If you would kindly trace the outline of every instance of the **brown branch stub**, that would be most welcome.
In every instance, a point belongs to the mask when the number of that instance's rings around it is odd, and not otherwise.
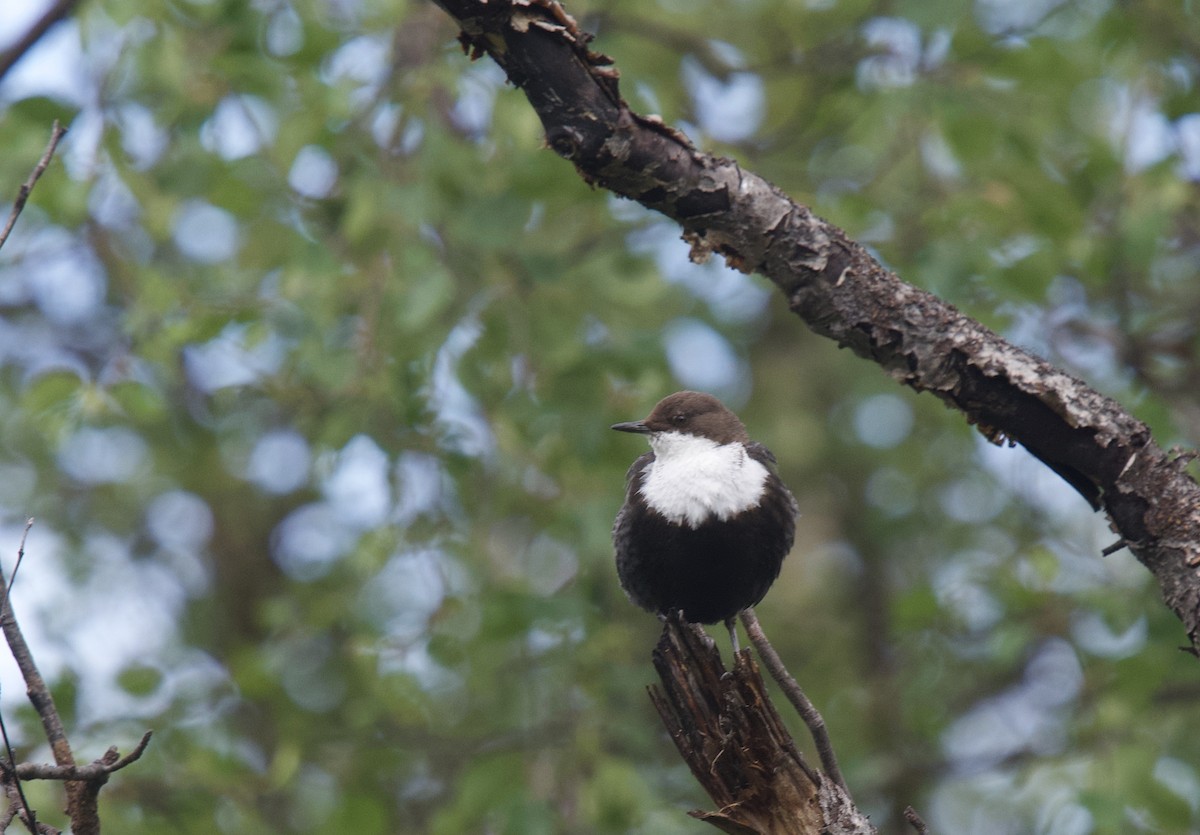
[[[62,779],[70,781],[69,785],[82,785],[77,801],[67,809],[71,818],[73,833],[100,833],[100,823],[98,801],[99,792],[107,782],[110,774],[139,759],[150,741],[152,732],[147,731],[132,752],[121,758],[115,746],[109,748],[102,757],[94,761],[89,766],[68,769],[75,774],[53,779]],[[60,767],[49,767],[54,770]]]
[[[811,768],[797,750],[780,716],[772,704],[761,676],[748,651],[737,654],[733,670],[727,673],[714,643],[701,628],[670,617],[652,657],[662,685],[650,687],[650,696],[679,752],[717,807],[716,811],[691,813],[727,833],[769,835],[796,835],[823,832],[857,833],[864,835],[875,831],[838,786]]]
[[[67,131],[56,119],[52,127],[51,136],[43,155],[26,181],[21,186],[3,230],[0,230],[0,248],[6,242],[34,187],[49,165],[57,147],[60,141]]]
[[[918,835],[928,835],[929,829],[925,822],[915,810],[912,806],[906,806],[903,811],[903,815],[905,819],[913,828]]]
[[[1128,543],[1124,539],[1120,539],[1101,550],[1101,556],[1108,557],[1128,547]]]
[[[152,737],[152,731],[147,731],[130,753],[122,757],[115,746],[109,748],[103,756],[84,766],[69,766],[33,763],[20,763],[15,770],[21,780],[43,780],[97,782],[101,784],[107,780],[109,775],[126,767],[139,759],[145,751]]]
[[[900,280],[840,230],[732,160],[704,154],[659,120],[634,114],[620,97],[616,74],[608,64],[596,65],[577,27],[562,25],[559,6],[551,0],[434,0],[460,24],[474,49],[493,58],[527,97],[544,125],[549,145],[572,161],[584,179],[664,214],[680,223],[696,257],[717,251],[736,269],[761,273],[778,286],[792,309],[812,330],[877,363],[899,382],[942,399],[995,442],[1018,442],[1075,488],[1094,508],[1103,509],[1137,558],[1156,576],[1164,601],[1182,621],[1193,648],[1200,648],[1200,485],[1153,442],[1149,429],[1119,405],[1078,380],[1012,344],[936,297]]]

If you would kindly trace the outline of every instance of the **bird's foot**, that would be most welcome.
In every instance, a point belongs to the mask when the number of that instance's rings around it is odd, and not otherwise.
[[[733,654],[735,659],[740,649],[739,641],[736,628],[736,616],[727,617],[724,622],[730,636]]]

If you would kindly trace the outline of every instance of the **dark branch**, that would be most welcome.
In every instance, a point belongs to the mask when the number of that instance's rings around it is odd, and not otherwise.
[[[70,14],[78,4],[80,0],[57,0],[10,48],[0,54],[0,80],[4,77],[13,66],[33,47],[52,26],[62,20]]]
[[[633,113],[620,96],[611,60],[588,49],[590,39],[553,0],[434,0],[462,26],[461,41],[474,57],[489,55],[523,91],[543,122],[548,146],[573,163],[584,179],[678,220],[697,257],[717,251],[737,270],[762,273],[779,287],[793,311],[815,331],[875,362],[900,383],[932,394],[959,411],[993,442],[1017,441],[1068,482],[1092,507],[1104,510],[1138,559],[1156,576],[1165,602],[1182,620],[1193,648],[1200,642],[1200,486],[1153,441],[1149,429],[1118,404],[1041,359],[1018,348],[933,295],[901,281],[847,235],[736,162],[698,152],[683,135],[656,120]]]
[[[1106,557],[1110,556],[1127,547],[1129,545],[1123,538],[1102,549],[1101,555]]]
[[[52,127],[51,137],[43,155],[26,181],[21,186],[7,221],[3,229],[0,233],[0,249],[6,242],[34,187],[50,163],[59,142],[68,130],[60,125],[59,121],[55,120]]]
[[[918,835],[928,835],[929,830],[927,825],[917,812],[910,805],[904,809],[903,814],[907,822],[911,825]]]

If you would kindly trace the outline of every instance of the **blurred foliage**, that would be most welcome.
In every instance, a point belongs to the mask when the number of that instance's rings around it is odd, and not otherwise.
[[[72,129],[0,258],[0,550],[14,551],[25,516],[38,517],[15,598],[86,759],[156,729],[148,755],[104,789],[105,826],[124,833],[678,833],[707,831],[683,812],[706,804],[658,726],[644,691],[657,623],[625,602],[612,570],[609,529],[637,443],[606,429],[685,385],[716,389],[775,452],[804,512],[796,549],[759,616],[827,719],[855,796],[885,831],[905,831],[898,812],[911,802],[939,832],[1179,832],[1200,827],[1196,662],[1176,652],[1181,629],[1129,553],[1099,557],[1113,537],[1077,497],[1019,450],[991,448],[939,403],[898,389],[874,367],[805,332],[760,282],[713,265],[691,266],[672,226],[587,186],[543,144],[536,115],[490,64],[463,57],[450,20],[430,3],[395,0],[91,0],[62,28],[78,74],[68,86],[40,83],[36,52],[0,86],[0,185],[13,192],[38,159],[55,117]],[[1127,404],[1169,445],[1199,441],[1200,24],[1187,4],[1164,2],[588,2],[568,7],[617,63],[630,104],[686,128],[704,148],[735,157],[873,248],[890,267]],[[38,729],[10,669],[3,677],[5,707],[35,757]]]

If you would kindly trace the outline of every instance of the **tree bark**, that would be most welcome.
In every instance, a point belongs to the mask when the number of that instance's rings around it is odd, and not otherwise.
[[[693,811],[689,814],[733,835],[873,835],[876,831],[838,783],[807,765],[770,700],[758,668],[747,649],[736,654],[733,670],[726,672],[716,646],[701,627],[669,617],[652,657],[663,687],[650,687],[651,698],[680,754],[719,810],[710,812]]]
[[[434,0],[463,28],[459,39],[474,58],[489,54],[525,94],[544,124],[548,146],[573,163],[584,180],[641,203],[679,222],[697,258],[717,251],[736,269],[764,274],[782,291],[792,310],[816,332],[879,364],[894,379],[916,390],[930,392],[958,410],[993,442],[1018,442],[1068,482],[1094,509],[1103,509],[1124,542],[1157,579],[1163,599],[1183,622],[1193,654],[1200,645],[1200,486],[1186,471],[1187,457],[1174,458],[1155,443],[1147,426],[1086,384],[1012,344],[935,296],[900,280],[845,234],[732,160],[701,153],[681,134],[654,117],[638,116],[622,101],[611,60],[588,49],[589,36],[552,0]]]

